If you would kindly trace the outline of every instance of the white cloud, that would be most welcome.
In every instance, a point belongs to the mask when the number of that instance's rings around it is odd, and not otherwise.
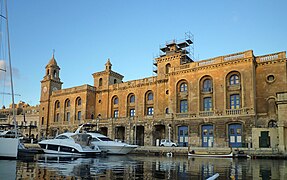
[[[0,80],[3,80],[4,78],[5,72],[2,70],[6,69],[6,65],[4,60],[0,60]]]

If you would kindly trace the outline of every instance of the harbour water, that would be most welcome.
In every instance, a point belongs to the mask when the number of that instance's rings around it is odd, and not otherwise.
[[[218,180],[235,179],[262,179],[264,180],[287,179],[287,160],[255,159],[235,159],[189,158],[185,156],[171,157],[129,155],[121,156],[111,156],[91,158],[75,158],[59,156],[43,155],[37,155],[35,156],[30,156],[17,160],[0,160],[0,179],[43,179],[47,180],[52,179],[173,179],[191,179],[200,180],[205,179],[219,172]]]

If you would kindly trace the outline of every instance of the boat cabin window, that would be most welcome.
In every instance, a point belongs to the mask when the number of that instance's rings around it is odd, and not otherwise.
[[[71,136],[74,140],[75,142],[83,146],[89,146],[91,142],[92,138],[92,136],[87,134],[78,134]]]
[[[106,137],[97,137],[102,141],[112,141],[110,138]]]
[[[48,144],[48,145],[47,149],[50,150],[58,151],[58,145],[54,145]]]
[[[101,141],[97,138],[92,138],[92,141]]]
[[[68,139],[70,138],[64,135],[61,135],[55,138],[56,139]]]

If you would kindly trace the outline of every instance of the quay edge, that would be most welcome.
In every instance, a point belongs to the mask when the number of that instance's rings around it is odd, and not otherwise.
[[[168,153],[172,153],[172,156],[187,156],[188,152],[188,147],[170,147],[150,146],[140,146],[132,151],[130,154],[134,154],[152,156],[168,156]],[[243,150],[246,154],[250,155],[252,159],[287,159],[287,153],[281,153],[277,150],[270,148],[233,148],[232,150],[234,151],[239,150]],[[205,152],[214,152],[212,153],[218,152],[222,153],[223,152],[230,152],[231,148],[217,148],[193,147],[189,149],[191,149],[196,151]]]

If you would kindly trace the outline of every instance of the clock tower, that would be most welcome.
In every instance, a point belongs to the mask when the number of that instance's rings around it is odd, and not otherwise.
[[[41,130],[40,135],[45,136],[49,134],[48,130],[50,115],[50,109],[49,111],[50,105],[50,98],[52,94],[53,91],[62,89],[62,84],[63,84],[60,80],[59,73],[60,69],[55,59],[53,53],[53,55],[48,64],[46,65],[45,70],[45,76],[44,76],[42,81],[41,82],[41,89],[40,106],[39,119],[39,123],[41,127]]]

